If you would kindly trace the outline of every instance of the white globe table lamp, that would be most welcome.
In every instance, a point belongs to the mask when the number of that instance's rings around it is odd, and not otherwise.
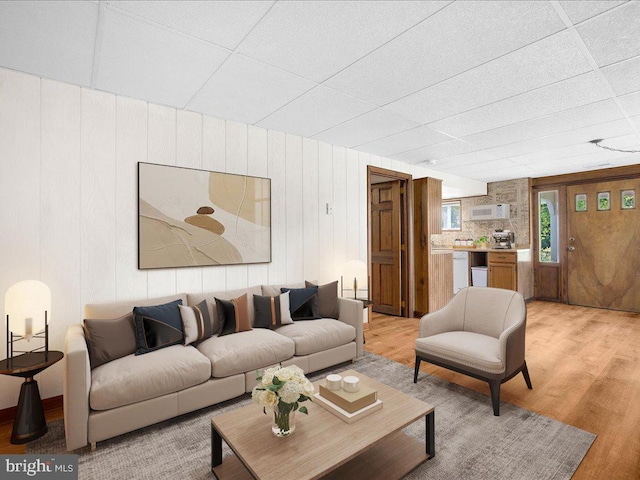
[[[48,350],[48,324],[50,320],[49,316],[51,308],[51,293],[49,287],[42,282],[34,280],[27,280],[16,283],[10,287],[5,296],[5,310],[7,322],[7,358],[12,358],[14,353],[29,353],[25,351],[16,351],[13,347],[14,342],[21,340],[29,341],[34,338],[45,338],[45,346],[30,351],[45,349],[46,354]],[[43,337],[39,334],[45,333]]]

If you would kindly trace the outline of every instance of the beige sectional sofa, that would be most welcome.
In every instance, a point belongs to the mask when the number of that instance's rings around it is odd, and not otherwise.
[[[180,415],[249,393],[255,384],[256,370],[280,363],[297,365],[307,372],[312,372],[361,357],[363,349],[362,303],[354,300],[339,298],[339,319],[324,319],[294,322],[274,330],[259,328],[223,336],[216,335],[195,346],[175,345],[138,356],[131,354],[91,369],[87,344],[82,323],[68,326],[65,345],[64,388],[64,418],[67,450],[73,450]],[[157,305],[181,299],[184,305],[196,305],[206,298],[214,328],[217,321],[214,298],[231,299],[248,293],[249,318],[254,321],[253,296],[278,291],[279,287],[257,286],[241,290],[192,294],[182,294],[160,298],[85,306],[85,319],[114,319],[127,314],[136,306]],[[305,287],[301,284],[288,286],[294,288]]]

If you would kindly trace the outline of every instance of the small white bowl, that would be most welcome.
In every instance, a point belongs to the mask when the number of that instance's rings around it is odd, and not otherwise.
[[[347,392],[352,392],[350,393],[358,392],[359,390],[359,380],[357,377],[353,376],[348,376],[343,379],[343,389]]]
[[[334,374],[329,374],[326,378],[326,386],[329,390],[336,391],[341,389],[342,387],[342,378],[340,375]]]

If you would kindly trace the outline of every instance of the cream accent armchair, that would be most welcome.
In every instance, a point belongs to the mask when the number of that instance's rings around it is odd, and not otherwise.
[[[469,287],[463,289],[441,310],[423,316],[420,321],[418,338],[415,345],[416,358],[415,362],[414,381],[416,384],[421,360],[489,382],[494,415],[499,416],[501,384],[522,372],[528,388],[532,389],[525,358],[526,305],[520,293],[504,289],[477,287]]]

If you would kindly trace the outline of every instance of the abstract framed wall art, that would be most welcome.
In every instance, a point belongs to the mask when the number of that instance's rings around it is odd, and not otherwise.
[[[271,179],[139,162],[138,167],[138,269],[266,263],[271,261]]]

